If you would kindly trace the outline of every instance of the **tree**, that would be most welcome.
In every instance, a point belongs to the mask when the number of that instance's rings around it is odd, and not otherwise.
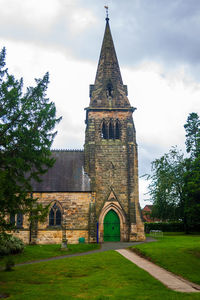
[[[53,165],[54,161],[51,156],[50,148],[56,134],[54,130],[55,126],[62,118],[56,118],[56,109],[54,103],[49,101],[46,95],[49,79],[49,75],[47,72],[42,79],[35,79],[36,83],[35,87],[29,87],[23,94],[23,79],[17,80],[8,71],[5,66],[5,58],[6,52],[4,47],[0,53],[0,231],[4,232],[12,227],[10,223],[6,218],[7,215],[29,212],[34,206],[35,201],[31,196],[31,180],[39,180],[39,176],[47,171],[47,169]],[[41,206],[35,205],[35,210],[42,211]]]
[[[190,157],[186,159],[186,170],[184,178],[184,183],[185,205],[185,212],[187,219],[187,224],[186,224],[188,228],[192,228],[194,230],[198,228],[200,231],[200,119],[197,113],[192,113],[187,117],[187,122],[184,126],[186,133],[186,150],[190,156]]]
[[[197,113],[190,113],[187,119],[187,123],[184,126],[186,133],[186,149],[187,153],[189,153],[192,160],[199,156],[200,156],[200,119]]]
[[[183,198],[183,184],[184,180],[185,164],[184,160],[183,153],[174,146],[169,152],[165,154],[159,159],[154,160],[152,163],[152,175],[146,175],[146,178],[152,180],[148,187],[149,191],[153,204],[152,216],[159,218],[163,220],[178,220],[183,217]]]
[[[192,161],[189,159],[186,160],[187,164],[186,165],[186,171],[184,175],[184,186],[185,206],[185,212],[187,223],[186,225],[188,230],[190,228],[197,231],[200,230],[200,156],[194,160]]]
[[[152,215],[159,218],[167,220],[183,220],[186,233],[190,230],[200,230],[200,120],[197,113],[190,113],[184,126],[186,133],[186,150],[189,155],[189,158],[184,158],[183,154],[175,148],[172,148],[169,153],[165,154],[160,158],[152,162],[152,174],[145,177],[151,180],[149,187],[149,191],[154,205]]]

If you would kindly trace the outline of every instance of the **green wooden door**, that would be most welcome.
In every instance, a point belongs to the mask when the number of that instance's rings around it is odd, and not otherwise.
[[[110,210],[106,215],[104,219],[104,241],[120,241],[120,222],[119,218],[117,214],[114,210]]]

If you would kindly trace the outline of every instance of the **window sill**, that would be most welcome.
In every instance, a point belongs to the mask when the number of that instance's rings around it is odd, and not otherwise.
[[[60,225],[51,225],[47,226],[47,229],[52,230],[61,230],[62,228],[62,226]]]

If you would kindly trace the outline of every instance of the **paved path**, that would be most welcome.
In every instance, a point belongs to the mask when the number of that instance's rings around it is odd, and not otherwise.
[[[173,290],[181,292],[189,292],[187,293],[194,292],[200,292],[200,286],[199,286],[171,273],[162,268],[143,258],[142,258],[133,252],[129,250],[123,249],[118,249],[120,250],[116,250],[116,251],[135,264],[146,271],[155,278],[164,284],[164,285]]]

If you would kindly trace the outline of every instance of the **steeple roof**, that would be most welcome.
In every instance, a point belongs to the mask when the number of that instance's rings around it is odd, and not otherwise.
[[[120,107],[130,107],[129,101],[127,97],[127,86],[123,85],[120,69],[111,33],[108,16],[106,19],[106,24],[104,36],[101,51],[94,85],[90,85],[90,96],[91,98],[90,103],[90,107],[111,107],[115,108]]]
[[[115,83],[123,84],[121,76],[121,74],[115,49],[110,29],[108,18],[107,17],[104,36],[101,50],[100,55],[99,62],[96,75],[95,84],[99,84],[103,81],[109,80],[115,81]]]

